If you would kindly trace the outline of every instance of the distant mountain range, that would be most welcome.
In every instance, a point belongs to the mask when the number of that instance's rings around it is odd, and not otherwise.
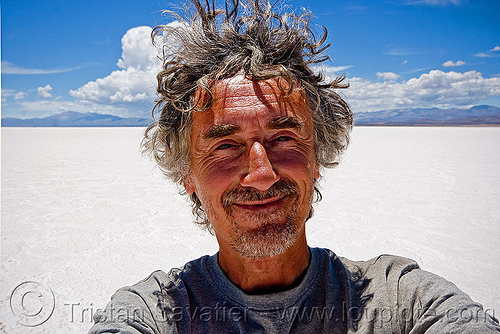
[[[374,112],[355,113],[355,125],[386,126],[481,126],[500,126],[500,107],[482,105],[467,109],[463,109],[413,108],[387,110]]]
[[[355,124],[361,126],[500,126],[500,107],[480,105],[467,109],[410,108],[388,110],[372,112],[355,113]],[[149,125],[154,121],[149,117],[138,117],[124,118],[108,114],[66,112],[42,118],[21,119],[17,118],[2,118],[2,127],[144,127]]]
[[[1,119],[1,127],[144,127],[149,125],[153,122],[152,118],[143,117],[143,118],[138,117],[124,118],[108,114],[87,113],[71,112],[71,111],[40,118],[35,118],[23,119],[6,117]]]

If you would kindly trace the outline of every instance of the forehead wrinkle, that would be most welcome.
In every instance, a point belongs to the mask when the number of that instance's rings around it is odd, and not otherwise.
[[[221,81],[215,85],[213,103],[218,104],[223,108],[228,109],[242,107],[250,107],[260,105],[266,107],[269,111],[274,111],[283,106],[281,106],[285,101],[283,92],[277,87],[276,87],[270,82],[263,80],[246,80],[240,81],[241,78],[236,77],[225,81]]]
[[[244,131],[243,123],[252,122],[260,129],[304,129],[309,122],[301,116],[298,110],[303,109],[304,95],[301,90],[296,90],[290,95],[285,95],[276,85],[275,81],[244,80],[240,81],[233,78],[216,83],[213,90],[213,98],[211,107],[206,111],[212,114],[211,125],[202,132],[200,137],[206,140],[229,136]]]
[[[214,98],[214,103],[226,109],[230,109],[235,108],[244,107],[263,106],[272,111],[276,110],[284,101],[272,93],[268,94],[263,94],[257,95],[251,92],[245,94],[240,94],[237,96],[223,96]]]
[[[272,90],[272,94],[265,94],[263,90],[258,81],[252,81],[252,86],[255,93],[255,95],[263,105],[270,109],[274,110],[275,109],[272,102],[274,96],[274,101],[280,101],[280,97],[276,92],[276,91],[268,82],[264,81],[263,84],[267,85]],[[267,96],[271,96],[271,102],[267,97]]]

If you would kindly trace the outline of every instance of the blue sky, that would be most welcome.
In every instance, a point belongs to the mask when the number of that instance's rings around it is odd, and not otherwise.
[[[312,12],[314,26],[324,26],[329,30],[328,42],[332,45],[326,53],[333,59],[317,70],[331,77],[345,72],[351,85],[349,89],[341,91],[357,113],[385,109],[415,107],[465,107],[481,104],[500,105],[500,1],[434,0],[339,1],[335,0],[286,0],[285,4],[296,10],[304,7]],[[172,18],[162,14],[162,9],[179,10],[186,1],[170,0],[75,1],[61,0],[1,0],[2,82],[2,117],[41,117],[66,111],[109,113],[121,116],[147,116],[153,107],[155,74],[158,65],[154,60],[154,51],[148,38],[152,26],[171,23]]]

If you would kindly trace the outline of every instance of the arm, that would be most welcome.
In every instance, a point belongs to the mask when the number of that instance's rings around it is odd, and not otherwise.
[[[484,311],[482,305],[472,301],[470,297],[452,283],[437,275],[418,269],[414,269],[401,275],[398,284],[398,296],[397,300],[398,306],[399,324],[403,333],[424,333],[428,334],[435,333],[500,333],[500,327],[497,319],[493,318],[491,309]]]
[[[158,327],[155,323],[154,316],[147,301],[141,296],[139,292],[134,289],[129,287],[120,289],[112,296],[111,301],[106,307],[104,311],[97,312],[94,316],[95,325],[91,329],[89,334],[112,333],[135,334],[143,333],[144,334],[156,334],[160,333]]]
[[[160,271],[155,272],[147,278],[131,287],[126,287],[119,290],[112,296],[111,301],[106,307],[104,311],[97,312],[94,316],[94,325],[88,334],[114,333],[131,334],[145,334],[178,333],[177,325],[184,322],[182,320],[188,319],[190,315],[184,313],[190,308],[178,307],[174,309],[175,300],[183,299],[185,290],[181,280],[177,276],[177,272],[173,270],[167,275]]]

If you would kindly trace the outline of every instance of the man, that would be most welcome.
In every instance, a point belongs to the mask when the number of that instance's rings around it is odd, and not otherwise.
[[[237,0],[227,2],[224,12],[192,0],[197,12],[191,22],[183,22],[180,26],[156,28],[157,38],[162,32],[176,47],[175,53],[167,50],[162,71],[158,76],[160,119],[147,130],[145,144],[168,176],[182,185],[193,202],[193,210],[199,223],[214,233],[220,246],[217,255],[202,257],[166,274],[160,270],[136,285],[118,290],[104,312],[97,313],[91,333],[427,333],[494,333],[500,331],[497,321],[452,284],[437,276],[420,270],[415,262],[400,257],[384,256],[365,262],[355,262],[338,257],[330,250],[307,247],[305,223],[312,215],[312,203],[319,194],[315,187],[321,168],[336,165],[339,154],[346,148],[353,119],[349,107],[333,89],[342,87],[342,77],[329,84],[311,71],[310,65],[325,60],[321,53],[326,33],[318,42],[308,27],[308,16],[280,15],[273,13],[270,5],[254,0],[239,4]]]

